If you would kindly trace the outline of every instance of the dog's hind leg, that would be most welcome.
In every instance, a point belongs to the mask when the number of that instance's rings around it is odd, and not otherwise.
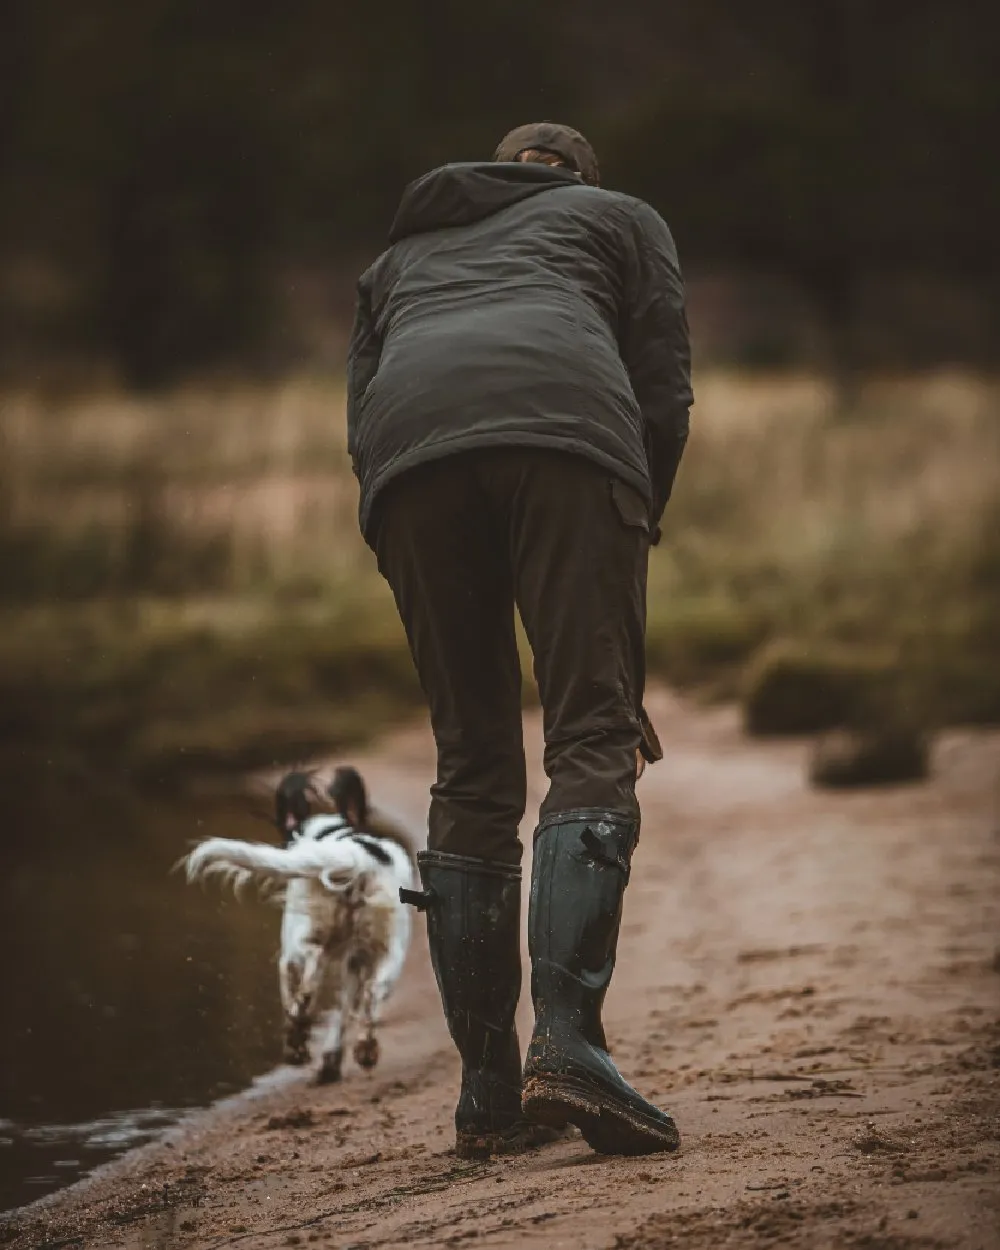
[[[377,1022],[377,1012],[373,1009],[372,988],[369,984],[365,989],[363,996],[362,1015],[364,1031],[355,1043],[353,1054],[358,1065],[367,1070],[373,1069],[377,1064],[380,1056],[380,1046],[376,1034]]]
[[[323,948],[313,943],[304,945],[294,956],[283,956],[280,963],[282,994],[286,1017],[285,1046],[285,1061],[295,1064],[304,1064],[310,1059],[309,1041],[314,1019],[315,1006],[323,964]]]
[[[388,935],[388,944],[381,947],[381,953],[374,958],[374,963],[367,960],[358,967],[357,1009],[363,1021],[364,1032],[355,1044],[354,1055],[358,1065],[369,1070],[377,1065],[381,1053],[377,1036],[382,1010],[402,971],[408,947],[410,931],[410,917],[407,909],[401,907],[393,916]]]
[[[338,1006],[330,1011],[326,1033],[324,1037],[320,1067],[316,1079],[318,1084],[334,1083],[341,1079],[343,1054],[343,1012]]]
[[[349,956],[345,964],[343,1000],[346,1014],[353,1025],[360,1025],[365,1031],[355,1042],[353,1052],[355,1060],[362,1068],[369,1069],[376,1065],[378,1057],[377,1043],[372,1035],[367,1004],[367,993],[372,973],[370,959],[366,954],[356,948]]]
[[[279,983],[282,1005],[285,1017],[284,1044],[284,1060],[290,1064],[301,1065],[309,1061],[309,1020],[303,1018],[299,1011],[299,989],[302,978],[302,962],[300,958],[282,955],[279,964]]]
[[[395,915],[390,943],[387,951],[376,964],[370,992],[372,1003],[371,1010],[377,1023],[384,1004],[394,988],[402,972],[407,952],[410,930],[409,912],[405,909]]]
[[[376,1033],[380,1022],[382,1010],[402,971],[408,946],[409,932],[409,917],[407,912],[401,910],[395,916],[388,949],[376,962],[374,968],[366,968],[360,986],[360,1008],[365,1027],[364,1035],[356,1043],[354,1054],[359,1066],[372,1069],[378,1062],[380,1049]]]
[[[295,956],[284,954],[280,956],[278,965],[279,973],[279,987],[281,1003],[285,1016],[291,1016],[296,999],[297,990],[301,979],[301,960]]]
[[[355,1044],[354,1051],[355,1060],[362,1068],[371,1069],[377,1065],[380,1055],[380,1046],[376,1035],[383,1005],[399,972],[390,967],[386,959],[374,968],[365,968],[359,983],[358,1003],[363,1032]]]

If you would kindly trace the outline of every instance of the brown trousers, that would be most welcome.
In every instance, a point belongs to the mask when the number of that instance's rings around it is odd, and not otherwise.
[[[391,586],[429,709],[438,751],[438,770],[429,813],[429,848],[509,863],[519,863],[522,851],[517,832],[527,799],[521,715],[521,675],[513,622],[516,604],[532,649],[544,721],[544,765],[550,784],[541,815],[592,806],[638,816],[635,785],[645,667],[644,644],[649,526],[647,508],[639,493],[585,458],[557,451],[516,448],[464,452],[411,470],[388,485],[380,502],[375,546],[381,571]]]

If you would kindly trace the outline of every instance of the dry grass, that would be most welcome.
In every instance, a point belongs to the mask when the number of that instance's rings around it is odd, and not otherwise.
[[[93,687],[96,654],[108,689],[128,656],[188,648],[192,638],[214,639],[180,721],[159,733],[164,740],[195,733],[198,700],[232,703],[232,690],[212,677],[230,646],[251,649],[289,674],[300,695],[289,702],[287,683],[274,683],[286,709],[320,717],[312,655],[383,652],[392,658],[384,670],[413,697],[392,604],[356,526],[356,487],[346,459],[342,392],[330,382],[297,380],[270,390],[183,391],[158,400],[101,397],[54,405],[29,395],[7,396],[0,407],[0,571],[4,594],[0,678],[8,692],[45,656],[53,700],[62,697],[49,660],[57,654],[75,655]],[[871,381],[849,417],[837,416],[829,389],[816,377],[713,374],[699,378],[692,440],[651,568],[650,667],[675,680],[732,692],[747,658],[769,639],[889,651],[920,676],[919,695],[929,714],[947,718],[994,715],[1000,698],[995,642],[1000,628],[1000,386],[960,373]],[[165,713],[147,685],[133,691],[147,724]],[[232,716],[214,748],[224,755]]]
[[[55,408],[27,395],[5,398],[0,425],[0,506],[8,540],[38,536],[49,551],[90,560],[86,592],[95,596],[116,589],[127,576],[134,591],[157,590],[156,570],[133,568],[121,568],[140,528],[143,542],[158,544],[157,558],[175,549],[177,593],[206,590],[245,592],[269,584],[353,574],[365,555],[356,526],[356,492],[345,448],[342,392],[336,387],[298,380],[273,390],[183,391],[161,400],[95,399]],[[41,572],[33,598],[47,598],[52,590]],[[199,553],[214,552],[206,573]]]
[[[702,381],[696,432],[669,511],[666,541],[654,564],[650,616],[652,651],[661,668],[682,661],[687,634],[697,670],[698,647],[708,647],[707,668],[718,669],[717,659],[754,649],[767,637],[894,651],[905,663],[925,667],[963,655],[973,665],[988,665],[1000,619],[1000,387],[964,375],[872,382],[849,418],[835,418],[832,399],[816,382],[769,383],[722,377]]]

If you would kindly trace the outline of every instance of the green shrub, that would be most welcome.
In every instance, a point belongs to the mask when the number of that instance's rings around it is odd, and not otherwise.
[[[746,730],[755,735],[790,735],[814,733],[842,727],[862,728],[885,720],[899,682],[899,671],[895,658],[875,652],[849,651],[820,644],[808,645],[781,641],[760,651],[747,672],[743,705]]]
[[[810,780],[816,787],[844,789],[911,782],[925,779],[929,773],[929,744],[926,735],[912,730],[876,730],[863,732],[837,731],[820,737],[814,746],[809,765]]]

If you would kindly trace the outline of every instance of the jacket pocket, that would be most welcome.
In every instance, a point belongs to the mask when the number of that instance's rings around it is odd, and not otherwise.
[[[635,489],[619,479],[611,479],[611,496],[619,517],[627,527],[640,529],[648,536],[650,532],[649,509],[641,494]]]

